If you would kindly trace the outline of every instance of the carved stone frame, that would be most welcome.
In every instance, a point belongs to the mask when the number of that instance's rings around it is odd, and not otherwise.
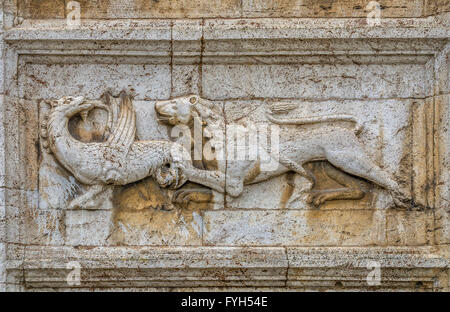
[[[449,30],[432,19],[408,19],[409,27],[402,26],[406,19],[391,19],[381,28],[361,29],[356,19],[334,19],[319,22],[291,19],[262,19],[256,25],[250,20],[155,20],[140,22],[130,33],[127,22],[110,25],[108,32],[101,31],[109,22],[95,22],[99,28],[69,30],[59,21],[16,27],[5,32],[1,43],[3,51],[2,129],[3,149],[1,172],[4,229],[0,233],[5,238],[2,252],[5,259],[5,281],[1,287],[11,290],[66,289],[67,262],[78,261],[82,268],[82,288],[111,289],[131,288],[222,289],[232,287],[259,288],[325,289],[341,285],[348,289],[366,288],[367,261],[378,261],[382,267],[383,285],[374,289],[412,289],[418,285],[429,290],[449,290],[448,256],[450,237],[450,228],[448,200],[448,138],[449,80]],[[336,55],[366,54],[377,57],[389,55],[410,56],[414,61],[424,60],[434,84],[432,94],[415,102],[413,128],[415,157],[413,168],[413,192],[416,200],[429,206],[434,216],[435,229],[431,246],[413,247],[142,247],[101,247],[44,246],[37,238],[28,236],[30,224],[27,220],[46,212],[23,208],[39,200],[38,187],[38,134],[38,104],[21,99],[18,78],[23,63],[57,55],[110,55],[128,57],[143,55],[154,57],[155,61],[170,64],[185,63],[202,65],[211,58],[254,55],[277,55],[290,54],[329,55],[331,50]],[[283,45],[283,51],[274,48]]]

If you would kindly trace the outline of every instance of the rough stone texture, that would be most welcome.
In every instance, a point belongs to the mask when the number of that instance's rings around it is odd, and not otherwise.
[[[4,19],[3,16],[0,20],[0,36],[1,40],[0,45],[0,55],[2,56],[2,60],[0,63],[0,105],[2,108],[2,112],[0,112],[0,140],[2,148],[0,148],[0,291],[6,291],[6,279],[7,275],[6,268],[6,259],[7,245],[5,240],[7,231],[6,228],[6,213],[5,190],[5,179],[6,175],[5,168],[5,135],[4,116],[3,109],[4,111],[5,89],[4,79],[5,69],[4,61],[5,51],[5,45],[3,40],[4,32]],[[0,3],[0,10],[3,14],[3,3]]]
[[[79,261],[84,269],[82,273],[82,279],[87,287],[100,290],[111,289],[121,289],[132,286],[136,289],[147,290],[156,288],[186,291],[199,290],[280,290],[307,290],[328,289],[336,287],[342,289],[355,290],[363,288],[371,290],[405,290],[436,291],[445,289],[447,262],[428,248],[389,248],[385,249],[373,248],[333,248],[329,249],[296,247],[286,249],[278,247],[254,248],[217,247],[183,248],[151,248],[113,247],[82,248],[54,247],[37,248],[30,245],[27,251],[27,259],[23,263],[29,290],[78,289],[69,287],[66,282],[66,262],[74,260]],[[366,287],[365,280],[368,272],[367,263],[376,260],[385,268],[381,286]],[[428,254],[425,259],[422,254]]]
[[[62,290],[141,290],[145,291],[248,290],[302,291],[329,290],[449,291],[450,197],[449,167],[450,47],[449,0],[397,1],[381,0],[381,24],[372,28],[366,21],[368,0],[266,1],[257,0],[195,1],[80,1],[82,22],[79,28],[69,29],[65,22],[67,1],[43,0],[1,1],[0,62],[0,290],[15,291]],[[247,134],[261,125],[271,124],[268,114],[279,120],[350,114],[357,122],[332,121],[324,131],[319,124],[281,126],[282,152],[312,152],[315,148],[307,145],[308,134],[320,129],[325,148],[343,138],[348,145],[330,151],[332,157],[304,164],[317,179],[313,187],[307,177],[291,170],[252,184],[262,171],[250,170],[246,162],[193,160],[193,167],[209,175],[202,179],[192,180],[176,191],[163,187],[158,179],[151,175],[124,185],[116,184],[95,197],[94,205],[71,206],[72,201],[88,193],[90,187],[75,177],[74,171],[46,148],[42,129],[50,110],[48,103],[66,96],[84,96],[86,101],[100,101],[107,90],[117,102],[121,91],[133,96],[132,105],[136,118],[135,141],[156,140],[181,143],[162,114],[172,102],[179,106],[173,117],[181,118],[186,104],[192,117],[192,95],[199,104],[203,126],[214,124],[220,133],[230,135],[230,126],[240,126]],[[105,139],[107,112],[95,108],[85,118],[78,114],[68,121],[68,132],[82,144]],[[392,190],[365,178],[365,171],[354,164],[362,157],[354,142],[361,143],[371,163],[370,172],[376,167],[390,177],[410,200],[402,207],[392,201]],[[81,284],[74,286],[66,283],[71,260],[81,265]],[[225,174],[222,190],[206,185],[212,171]],[[381,282],[374,286],[366,281],[374,262],[380,267]],[[330,192],[334,195],[319,202],[309,201],[310,195]],[[235,178],[242,182],[243,189],[235,193]],[[344,162],[333,167],[329,164],[336,159]],[[185,196],[191,200],[187,203],[175,201]],[[222,141],[227,147],[231,140],[227,135]],[[355,134],[354,125],[361,125],[361,131]],[[346,136],[331,136],[343,130]],[[226,157],[235,152],[226,148]],[[207,107],[216,119],[205,113]],[[349,146],[352,154],[342,153]]]
[[[165,0],[155,1],[135,0],[125,3],[115,0],[79,0],[82,18],[92,19],[99,18],[105,19],[110,18],[200,18],[204,17],[211,18],[217,17],[224,18],[253,17],[314,17],[318,18],[329,17],[366,17],[368,11],[366,7],[369,2],[360,0],[245,0],[241,1],[233,0]],[[435,14],[448,11],[449,4],[447,0],[428,0],[424,1],[420,0],[379,0],[383,17],[417,17]],[[64,18],[69,10],[65,10],[69,1],[55,0],[23,0],[18,2],[18,8],[19,16],[26,18],[40,19],[51,18]]]
[[[434,15],[441,13],[448,12],[450,11],[450,4],[449,0],[425,0],[424,7],[424,14],[425,16]]]
[[[219,246],[248,245],[261,246],[259,245],[276,246],[282,245],[291,246],[346,246],[383,245],[385,235],[384,221],[384,212],[378,211],[313,211],[268,212],[216,211],[206,213],[205,220],[205,231],[204,236],[206,244]],[[357,224],[353,220],[358,220]]]

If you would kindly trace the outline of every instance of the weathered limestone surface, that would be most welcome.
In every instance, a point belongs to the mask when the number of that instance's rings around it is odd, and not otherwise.
[[[130,1],[80,1],[81,26],[69,27],[65,18],[73,12],[66,1],[45,0],[1,1],[0,38],[0,291],[77,290],[249,290],[339,290],[450,291],[450,180],[449,176],[450,4],[448,0],[380,1],[380,24],[370,26],[368,1],[356,0]],[[74,266],[80,268],[80,279],[71,284]],[[236,159],[243,150],[246,157]]]
[[[367,6],[370,1],[354,0],[245,0],[241,1],[233,0],[193,0],[155,1],[135,0],[127,3],[115,0],[80,0],[81,10],[83,18],[204,18],[275,17],[366,17],[368,11]],[[448,0],[379,0],[383,16],[388,17],[417,17],[426,16],[448,11]],[[69,1],[55,0],[24,0],[18,2],[18,15],[24,18],[42,19],[49,18],[64,18],[67,13],[65,9]]]

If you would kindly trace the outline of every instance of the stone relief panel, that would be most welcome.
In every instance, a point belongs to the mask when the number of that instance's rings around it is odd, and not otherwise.
[[[426,67],[427,57],[376,57],[354,56],[338,59],[319,56],[258,58],[251,60],[244,57],[206,58],[202,66],[184,63],[170,66],[163,57],[146,58],[100,57],[57,57],[23,56],[20,64],[19,93],[29,105],[38,107],[40,133],[39,176],[39,211],[59,211],[61,239],[68,245],[298,245],[313,246],[402,244],[395,239],[402,225],[400,211],[405,208],[417,210],[418,224],[407,226],[406,232],[415,233],[418,225],[424,234],[432,224],[427,195],[414,189],[416,185],[426,183],[426,170],[417,166],[417,150],[427,157],[426,150],[414,143],[414,137],[426,136],[426,120],[419,126],[417,116],[426,116],[426,97],[430,90]],[[428,244],[431,238],[412,235],[407,244]]]
[[[68,0],[5,0],[2,7],[2,39],[0,139],[4,146],[0,160],[0,290],[237,290],[329,290],[449,290],[448,247],[450,236],[448,125],[449,55],[449,0],[380,0],[381,24],[372,25],[366,0],[162,0],[156,1],[80,0],[81,22],[74,27],[67,21],[72,9]],[[74,286],[67,281],[68,265],[74,261],[81,266],[81,284]],[[368,275],[374,261],[381,270],[381,285],[369,286]]]
[[[355,182],[347,173],[364,178],[389,191],[398,206],[406,205],[400,200],[407,201],[406,195],[401,194],[400,187],[388,173],[380,168],[370,157],[357,136],[363,130],[356,117],[348,114],[321,113],[299,117],[295,110],[300,106],[305,109],[305,104],[296,101],[267,103],[254,100],[256,108],[250,114],[254,119],[238,115],[238,124],[227,118],[225,141],[226,175],[227,173],[226,193],[234,198],[240,198],[246,186],[267,181],[289,172],[297,175],[305,180],[304,185],[294,185],[295,176],[288,175],[285,182],[279,181],[281,185],[288,184],[291,188],[283,195],[288,200],[294,195],[294,201],[299,199],[295,191],[308,193],[303,201],[316,207],[329,200],[350,199],[361,199],[365,193],[359,183]],[[197,111],[205,114],[201,121],[210,129],[223,129],[222,125],[214,126],[221,118],[208,112],[208,107],[214,106],[211,102],[193,95],[156,103],[157,114],[165,119],[168,123],[177,127],[181,124],[194,126],[193,117]],[[317,178],[315,172],[334,181],[336,185],[310,191],[316,185]],[[271,146],[267,145],[266,131],[269,125],[271,129]],[[273,196],[265,199],[279,198],[276,193],[281,194],[280,190],[275,190]],[[253,207],[243,208],[254,208],[265,205],[259,202]],[[252,101],[240,104],[252,107]],[[235,105],[231,113],[240,111]],[[404,111],[400,111],[399,116],[407,115]],[[344,111],[348,111],[348,107],[342,106]],[[307,110],[312,111],[310,106]]]
[[[56,137],[49,130],[50,119],[45,118],[51,115],[48,103],[41,102],[41,111],[43,131],[41,138],[44,156],[40,168],[40,177],[41,209],[67,209],[65,230],[70,244],[83,244],[87,241],[96,244],[102,244],[108,237],[112,243],[147,244],[196,244],[200,244],[202,221],[198,209],[206,209],[211,206],[212,195],[208,188],[197,185],[197,189],[205,194],[199,194],[193,204],[188,203],[180,210],[172,200],[175,191],[167,187],[172,183],[169,172],[173,171],[175,179],[180,179],[176,188],[184,184],[187,188],[194,183],[185,183],[184,173],[176,171],[172,161],[163,160],[165,156],[161,154],[163,163],[156,165],[155,169],[161,174],[158,178],[145,169],[139,172],[148,172],[143,176],[121,182],[115,170],[126,164],[127,160],[122,164],[113,164],[102,180],[90,185],[83,183],[75,176],[79,172],[70,165],[64,166],[52,151],[51,143],[46,143]],[[108,114],[102,101],[86,101],[78,99],[95,107],[63,122],[67,127],[67,138],[74,138],[81,148],[86,145],[108,144]],[[133,138],[138,145],[144,142],[159,142],[163,144],[169,144],[166,157],[170,155],[170,149],[176,146],[171,144],[165,128],[158,124],[154,109],[154,104],[142,101],[136,101],[132,104],[127,95],[123,94],[122,99],[126,98],[132,107],[131,112],[135,114],[135,106],[141,114],[136,114],[136,124],[143,125],[137,128]],[[91,156],[100,155],[99,168],[104,168],[108,158],[114,159],[115,148],[105,154],[98,154],[98,145]],[[80,161],[79,154],[71,148],[66,151],[68,163]],[[94,242],[90,237],[93,223],[98,229]],[[78,98],[64,98],[69,106],[77,102],[69,102]],[[111,102],[120,102],[120,98],[111,97]],[[165,165],[172,166],[167,171]],[[124,175],[129,176],[126,169]]]
[[[411,134],[406,130],[409,126],[412,104],[410,100],[389,100],[300,101],[285,101],[273,104],[259,102],[250,113],[241,112],[237,107],[248,106],[252,107],[251,101],[232,101],[227,109],[228,116],[240,123],[262,122],[266,118],[264,110],[274,111],[272,122],[281,125],[281,138],[289,143],[302,135],[309,138],[315,131],[319,131],[320,140],[324,142],[336,141],[334,134],[337,128],[350,125],[350,131],[342,136],[355,157],[365,159],[371,168],[378,167],[383,168],[380,174],[402,182],[405,196],[409,196],[409,182],[401,176],[412,166],[409,158]],[[228,203],[235,208],[255,208],[259,207],[270,208],[305,209],[316,207],[323,209],[339,207],[357,209],[390,207],[389,200],[382,183],[371,183],[362,171],[353,171],[353,165],[359,160],[346,158],[344,146],[337,148],[343,160],[343,166],[331,162],[327,159],[314,158],[309,160],[305,166],[312,173],[316,181],[312,187],[312,194],[308,196],[308,180],[299,175],[288,174],[278,182],[279,188],[269,186],[265,183],[249,186],[242,197]],[[252,195],[260,192],[271,192],[271,204]],[[309,116],[322,116],[321,123],[307,125],[306,121],[317,121]],[[361,146],[361,154],[355,152],[356,146]],[[327,121],[326,116],[336,118]],[[288,107],[277,111],[277,107]],[[307,138],[300,141],[307,143]],[[350,111],[354,115],[348,115]],[[345,119],[351,116],[351,120]],[[394,187],[399,190],[400,186]]]

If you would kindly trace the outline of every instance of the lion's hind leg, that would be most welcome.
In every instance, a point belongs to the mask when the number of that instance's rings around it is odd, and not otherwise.
[[[360,199],[364,197],[365,193],[361,188],[359,184],[350,176],[344,172],[336,168],[327,162],[320,162],[320,167],[324,174],[332,179],[344,187],[335,189],[321,190],[311,191],[310,195],[307,200],[308,203],[312,203],[316,207],[323,203],[327,201],[336,200],[344,200],[342,199],[353,200]]]
[[[307,169],[301,164],[299,164],[292,160],[288,158],[280,156],[278,160],[280,164],[302,176],[306,178],[311,184],[311,188],[315,185],[316,181],[314,174],[308,169]]]
[[[389,174],[373,162],[360,146],[356,145],[349,149],[331,150],[326,150],[326,158],[330,163],[348,173],[365,179],[387,190],[391,193],[395,204],[400,207],[406,207],[406,202],[409,202],[408,198],[404,195],[402,193],[398,184],[391,178]]]

